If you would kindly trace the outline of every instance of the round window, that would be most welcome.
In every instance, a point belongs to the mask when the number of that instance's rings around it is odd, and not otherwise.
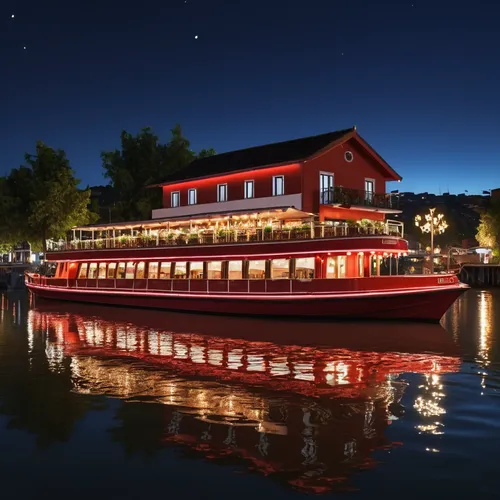
[[[352,162],[353,160],[353,156],[352,152],[348,151],[346,151],[344,155],[345,160],[348,162]]]

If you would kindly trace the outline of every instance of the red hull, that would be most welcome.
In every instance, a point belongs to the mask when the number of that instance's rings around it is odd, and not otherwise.
[[[458,285],[400,291],[346,294],[342,296],[326,295],[277,296],[267,297],[254,295],[250,296],[194,295],[143,291],[71,289],[61,287],[39,286],[32,283],[26,283],[30,291],[43,298],[87,303],[205,313],[290,317],[310,317],[340,319],[379,319],[439,321],[453,302],[468,288]]]

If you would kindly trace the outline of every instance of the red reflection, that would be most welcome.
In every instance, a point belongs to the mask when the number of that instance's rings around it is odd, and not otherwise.
[[[197,317],[164,313],[158,316],[163,328],[146,326],[136,318],[137,312],[121,310],[122,320],[95,314],[83,315],[71,312],[65,313],[32,309],[29,319],[33,330],[48,332],[49,345],[62,346],[64,355],[71,357],[76,381],[75,389],[87,393],[110,394],[130,401],[147,399],[163,404],[161,444],[180,446],[189,458],[197,457],[223,464],[231,463],[270,477],[302,491],[317,493],[350,489],[349,478],[352,472],[376,466],[371,451],[401,444],[388,442],[384,429],[403,412],[400,402],[406,385],[395,377],[402,372],[433,374],[456,371],[460,364],[459,358],[452,353],[445,331],[429,324],[433,336],[441,338],[441,354],[428,354],[428,343],[419,339],[398,344],[396,335],[402,333],[398,326],[385,325],[387,335],[377,339],[371,324],[345,325],[339,326],[344,338],[344,348],[338,339],[330,346],[317,347],[233,337],[240,336],[254,338],[290,335],[310,338],[332,332],[332,325],[256,321],[242,319]],[[232,337],[205,333],[218,328],[221,333],[233,328]],[[60,356],[57,349],[47,349],[47,356]],[[412,346],[412,352],[398,350],[399,345]],[[173,325],[178,329],[197,333],[173,333]],[[392,336],[396,342],[391,351],[389,340]],[[421,330],[423,340],[431,333]]]

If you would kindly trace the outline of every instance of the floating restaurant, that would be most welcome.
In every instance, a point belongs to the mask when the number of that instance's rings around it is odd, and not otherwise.
[[[396,196],[386,193],[386,183],[402,179],[353,128],[321,135],[225,153],[197,160],[153,188],[162,189],[163,207],[152,212],[152,220],[103,224],[73,228],[71,239],[51,247],[46,260],[57,263],[55,277],[27,274],[27,285],[33,293],[45,298],[128,306],[230,314],[347,318],[378,318],[439,320],[446,310],[467,287],[459,283],[454,275],[406,275],[402,259],[408,252],[403,223],[395,220],[400,212]]]

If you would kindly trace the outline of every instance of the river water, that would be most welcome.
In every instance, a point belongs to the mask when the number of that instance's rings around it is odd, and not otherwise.
[[[453,305],[439,325],[408,323],[339,323],[293,322],[192,315],[46,302],[33,303],[25,294],[1,294],[0,327],[0,465],[4,498],[27,498],[35,495],[47,498],[195,498],[296,498],[312,494],[325,497],[386,498],[500,498],[500,290],[470,290]]]

